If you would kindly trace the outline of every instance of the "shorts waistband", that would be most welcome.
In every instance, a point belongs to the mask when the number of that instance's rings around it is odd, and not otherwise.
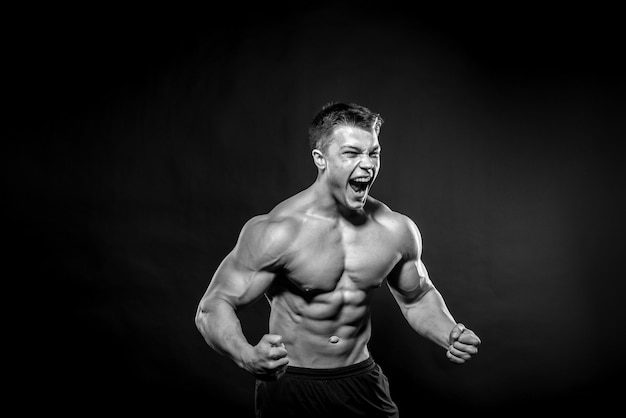
[[[374,369],[376,365],[373,359],[370,356],[369,358],[361,362],[352,365],[335,368],[309,368],[293,366],[288,366],[284,375],[290,377],[312,379],[336,379],[354,376],[366,373]]]

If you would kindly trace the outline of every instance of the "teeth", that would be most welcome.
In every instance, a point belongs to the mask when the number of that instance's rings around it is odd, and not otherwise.
[[[364,183],[368,183],[370,179],[368,178],[356,178],[352,179],[352,181],[357,182]]]

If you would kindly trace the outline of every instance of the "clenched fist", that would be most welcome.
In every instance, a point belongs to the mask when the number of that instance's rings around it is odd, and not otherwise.
[[[266,334],[261,339],[256,346],[242,357],[244,368],[258,379],[263,380],[277,380],[284,374],[289,362],[285,346],[282,342],[282,335]]]
[[[477,335],[469,329],[459,322],[452,330],[450,333],[449,342],[450,344],[448,348],[447,356],[452,362],[460,364],[470,360],[478,351],[481,341]]]

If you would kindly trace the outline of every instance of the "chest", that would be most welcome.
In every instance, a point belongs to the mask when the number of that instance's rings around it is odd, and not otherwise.
[[[399,248],[395,238],[383,227],[375,223],[365,226],[311,225],[303,228],[297,235],[285,256],[285,272],[289,280],[304,290],[330,291],[337,288],[341,281],[348,281],[357,288],[364,289],[379,286],[400,258]]]

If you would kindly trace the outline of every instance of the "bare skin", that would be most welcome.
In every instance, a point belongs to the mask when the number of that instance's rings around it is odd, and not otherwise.
[[[473,332],[454,320],[440,294],[433,285],[421,260],[422,243],[418,228],[408,217],[393,211],[368,194],[380,167],[380,146],[376,133],[349,126],[341,126],[335,129],[332,141],[326,150],[313,150],[313,159],[318,169],[318,177],[311,187],[277,205],[270,213],[253,218],[243,227],[236,246],[217,269],[199,305],[196,317],[197,327],[211,347],[230,358],[258,379],[279,379],[288,365],[313,368],[334,368],[354,364],[369,358],[368,345],[371,334],[371,301],[373,292],[386,282],[406,319],[415,331],[447,350],[448,359],[456,363],[463,363],[477,353],[480,340]],[[243,335],[236,311],[265,295],[271,306],[269,332],[254,346]]]

